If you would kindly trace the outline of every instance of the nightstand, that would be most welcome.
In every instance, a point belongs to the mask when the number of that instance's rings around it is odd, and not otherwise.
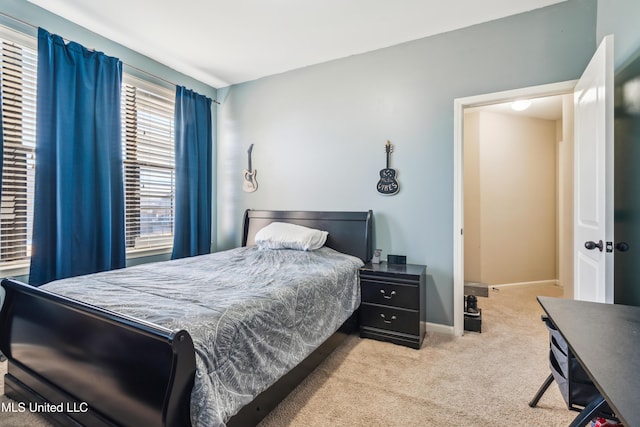
[[[426,266],[411,264],[390,264],[386,263],[376,264],[369,263],[360,269],[360,281],[362,300],[360,311],[360,336],[394,343],[418,349],[420,348],[425,334],[424,313],[426,286]]]

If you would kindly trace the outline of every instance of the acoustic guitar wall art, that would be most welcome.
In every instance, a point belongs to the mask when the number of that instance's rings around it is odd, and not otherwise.
[[[386,155],[386,167],[380,171],[380,179],[377,184],[377,191],[383,194],[388,195],[392,195],[396,194],[399,190],[399,186],[396,177],[397,173],[396,170],[389,167],[390,161],[390,155],[393,150],[392,144],[387,140],[385,147]]]
[[[247,152],[248,154],[248,169],[244,169],[243,172],[244,179],[243,184],[243,190],[246,192],[255,192],[258,187],[257,179],[256,181],[257,170],[253,169],[252,168],[251,153],[252,155],[253,144],[251,144]]]

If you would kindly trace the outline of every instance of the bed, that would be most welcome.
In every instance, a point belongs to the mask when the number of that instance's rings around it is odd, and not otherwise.
[[[63,425],[183,426],[194,425],[255,425],[327,356],[356,327],[359,290],[332,290],[326,282],[343,282],[342,277],[357,275],[357,267],[372,256],[372,212],[248,211],[244,217],[242,247],[205,256],[134,267],[59,281],[36,288],[6,278],[2,283],[5,295],[0,316],[0,349],[8,358],[8,372],[5,378],[5,395],[19,401],[40,403],[39,408],[54,421]],[[274,222],[297,224],[328,232],[325,247],[311,252],[285,250],[271,251],[255,248],[255,237],[259,230]],[[283,323],[293,323],[296,331],[294,339],[283,332],[261,326],[274,318]],[[228,288],[250,289],[255,282],[259,296],[240,300],[226,294]],[[340,308],[330,309],[306,299],[305,293],[336,300]],[[203,355],[210,335],[218,335],[226,339],[222,344],[213,340],[214,355]],[[118,299],[111,301],[101,286],[102,281],[118,287]],[[215,324],[207,326],[199,322],[204,311],[216,313]],[[253,265],[251,272],[239,274],[232,266],[238,262]],[[214,288],[209,295],[204,284],[210,280],[224,284],[224,292]],[[311,313],[333,311],[337,313],[332,318],[316,320]],[[212,366],[232,374],[219,382]],[[275,261],[277,267],[260,268],[265,257]],[[173,263],[186,263],[179,276],[172,269]],[[183,318],[198,319],[193,326],[183,327]],[[254,313],[251,320],[237,318],[242,311]],[[251,355],[239,365],[233,364],[244,352]],[[265,286],[277,289],[276,297],[261,290]],[[296,284],[293,290],[279,286],[280,281]],[[187,293],[178,291],[179,282],[189,287]],[[87,296],[76,293],[84,286],[89,292]],[[216,398],[205,402],[199,396],[212,396]],[[348,304],[335,296],[344,293]],[[201,394],[199,390],[207,388],[215,392]],[[296,285],[308,279],[313,285]],[[330,273],[320,269],[316,264],[323,264]],[[277,269],[281,276],[266,274]],[[252,369],[267,365],[268,371]],[[310,264],[303,261],[309,256],[314,257]],[[287,299],[289,294],[294,294],[293,304]],[[220,307],[210,304],[227,301]]]

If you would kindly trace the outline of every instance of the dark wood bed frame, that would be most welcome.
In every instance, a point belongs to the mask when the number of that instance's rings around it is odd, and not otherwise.
[[[4,303],[0,312],[0,350],[8,357],[8,372],[5,376],[5,395],[28,406],[39,404],[38,409],[53,423],[68,426],[190,426],[190,398],[195,368],[195,352],[190,335],[185,330],[174,331],[62,296],[6,278],[1,284],[5,291]],[[328,231],[327,246],[367,261],[372,257],[372,212],[247,211],[244,220],[242,245],[253,245],[256,231],[275,221],[294,223]],[[344,325],[312,354],[231,418],[229,426],[255,425],[265,416],[336,348],[357,325],[357,312]]]

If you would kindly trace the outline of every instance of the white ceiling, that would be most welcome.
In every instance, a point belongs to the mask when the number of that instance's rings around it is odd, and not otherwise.
[[[28,0],[37,5],[196,79],[215,87],[221,87],[398,44],[562,2],[567,0],[296,0],[79,0]]]

